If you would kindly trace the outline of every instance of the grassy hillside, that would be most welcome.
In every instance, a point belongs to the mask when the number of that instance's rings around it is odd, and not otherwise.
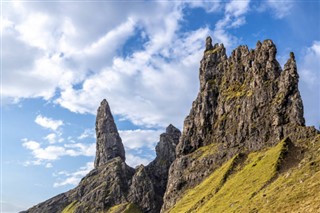
[[[301,149],[297,149],[291,144],[289,140],[283,140],[277,146],[258,152],[251,153],[248,155],[237,155],[231,159],[215,171],[195,188],[187,190],[183,196],[169,212],[172,213],[195,212],[200,213],[213,212],[217,213],[222,212],[305,212],[320,212],[320,135],[309,141],[296,142],[301,145]],[[301,158],[298,162],[294,155],[298,155],[297,150],[304,150]]]

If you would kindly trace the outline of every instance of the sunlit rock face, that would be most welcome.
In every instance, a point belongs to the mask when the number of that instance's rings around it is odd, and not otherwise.
[[[272,40],[258,41],[255,49],[249,50],[247,46],[238,46],[228,58],[223,44],[211,44],[212,40],[209,36],[205,42],[206,47],[200,64],[199,73],[200,87],[198,95],[192,105],[189,115],[185,118],[183,132],[176,150],[177,158],[171,166],[169,173],[169,178],[162,211],[166,211],[171,208],[186,190],[195,186],[224,162],[240,152],[250,152],[273,146],[286,137],[290,136],[292,140],[308,137],[316,133],[316,129],[304,127],[303,106],[298,87],[298,74],[294,54],[290,53],[287,62],[282,69],[276,58],[277,49]],[[193,153],[201,148],[209,145],[215,149],[206,158],[195,159]]]

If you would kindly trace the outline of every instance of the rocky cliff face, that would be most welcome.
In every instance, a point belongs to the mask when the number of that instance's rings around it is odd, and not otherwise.
[[[159,212],[163,203],[163,198],[166,188],[169,167],[176,157],[175,149],[181,135],[180,131],[171,124],[167,127],[166,132],[160,136],[160,141],[156,147],[156,159],[146,166],[141,165],[134,169],[128,166],[125,162],[125,153],[124,148],[108,104],[106,100],[103,99],[97,113],[96,124],[97,146],[95,164],[95,168],[87,175],[83,178],[77,187],[67,192],[50,199],[31,208],[24,212],[35,213],[41,213],[46,212],[50,213],[61,212],[91,213],[102,212],[122,212],[126,210],[131,211],[148,212],[152,213]]]
[[[283,72],[276,58],[276,48],[271,40],[266,40],[262,43],[258,42],[255,50],[249,50],[247,46],[240,46],[232,52],[231,56],[227,58],[224,46],[216,44],[213,47],[209,44],[200,63],[200,91],[193,105],[189,115],[185,120],[183,134],[181,142],[178,146],[177,150],[178,156],[192,152],[202,146],[210,144],[214,141],[224,142],[225,146],[232,147],[243,146],[251,150],[260,149],[269,143],[270,144],[284,137],[284,125],[289,123],[293,125],[304,125],[303,111],[303,107],[300,95],[298,89],[298,75],[295,60],[292,52]]]
[[[155,160],[145,167],[142,165],[137,168],[134,176],[132,179],[132,183],[129,194],[129,198],[130,202],[135,203],[139,203],[139,205],[144,212],[160,212],[161,207],[163,203],[163,196],[165,192],[167,183],[168,173],[169,168],[171,164],[176,158],[175,149],[177,144],[178,144],[181,132],[171,124],[166,128],[166,132],[160,135],[160,141],[156,147],[156,156]]]
[[[298,76],[294,54],[290,53],[289,58],[283,70],[276,59],[277,48],[271,40],[259,41],[254,49],[249,50],[247,46],[240,46],[233,51],[230,57],[227,57],[223,44],[211,44],[212,39],[208,37],[206,41],[206,46],[199,70],[200,90],[196,99],[193,103],[189,115],[185,118],[183,133],[176,150],[178,157],[171,166],[168,183],[162,210],[164,212],[172,207],[186,190],[195,186],[215,170],[224,162],[240,152],[248,153],[276,145],[281,140],[289,136],[294,141],[315,135],[317,131],[313,128],[304,127],[303,108],[302,102],[298,88]],[[206,157],[198,158],[199,152],[205,153]],[[204,168],[198,167],[205,164]],[[210,151],[203,149],[212,149]]]

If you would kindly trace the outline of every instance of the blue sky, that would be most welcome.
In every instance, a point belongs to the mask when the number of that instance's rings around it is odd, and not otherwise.
[[[299,86],[304,103],[305,115],[307,125],[320,126],[320,96],[319,92],[320,72],[320,1],[204,1],[135,1],[131,2],[105,1],[84,2],[80,1],[1,1],[1,39],[1,172],[1,212],[17,212],[74,187],[85,174],[92,169],[95,152],[95,114],[101,100],[106,97],[110,105],[126,149],[127,163],[132,166],[149,163],[154,157],[154,148],[162,131],[171,123],[181,129],[185,117],[188,113],[199,89],[198,74],[199,62],[203,54],[205,38],[210,35],[215,43],[225,43],[228,55],[236,46],[246,44],[250,48],[254,48],[257,41],[271,38],[278,47],[277,59],[283,65],[289,57],[289,52],[293,51],[296,57],[300,78]]]

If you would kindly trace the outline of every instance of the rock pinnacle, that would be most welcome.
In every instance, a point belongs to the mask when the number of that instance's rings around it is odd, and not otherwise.
[[[96,151],[96,156],[94,166],[97,167],[104,164],[110,160],[114,158],[119,157],[125,162],[125,154],[124,147],[116,126],[112,115],[110,109],[108,102],[104,99],[101,103],[100,107],[98,109],[96,120],[96,134],[97,138]]]

